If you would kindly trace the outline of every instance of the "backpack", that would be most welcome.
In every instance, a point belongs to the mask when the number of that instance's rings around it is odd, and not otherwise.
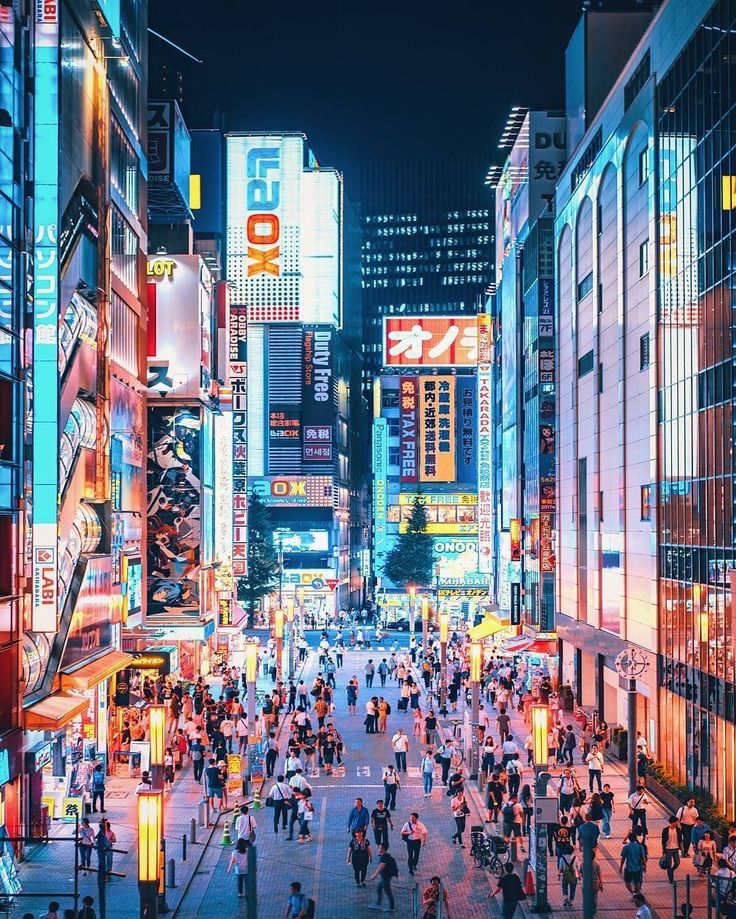
[[[502,814],[505,823],[514,823],[514,807],[512,803],[508,803],[503,807]]]
[[[386,714],[387,716],[391,714],[391,707],[389,703],[387,701],[386,706]]]
[[[563,879],[569,884],[576,883],[577,877],[572,860],[568,862],[563,856],[562,858],[565,866],[562,873],[563,875]]]
[[[95,790],[104,790],[105,784],[105,778],[103,773],[95,771],[92,775],[92,788]]]
[[[384,865],[384,873],[387,878],[397,877],[399,872],[396,861],[391,854],[386,853]]]
[[[306,903],[306,919],[314,919],[315,916],[316,906],[314,899],[310,898],[305,898],[307,902]]]

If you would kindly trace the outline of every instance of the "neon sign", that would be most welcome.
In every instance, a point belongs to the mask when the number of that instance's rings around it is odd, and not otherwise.
[[[274,171],[279,177],[281,168],[281,147],[258,147],[248,150],[246,168],[247,181],[246,190],[246,203],[248,214],[246,226],[248,265],[247,271],[248,277],[264,274],[280,276],[280,247],[281,225],[278,213],[281,193],[281,180],[270,175]]]

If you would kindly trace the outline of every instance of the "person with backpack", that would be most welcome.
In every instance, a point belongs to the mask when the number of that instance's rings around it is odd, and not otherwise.
[[[376,903],[369,905],[368,909],[387,911],[382,905],[383,896],[385,893],[388,904],[388,911],[395,912],[395,901],[391,886],[392,879],[398,876],[398,866],[394,857],[389,851],[389,843],[385,842],[380,844],[378,848],[379,857],[376,869],[369,879],[372,881],[378,879],[376,890]]]
[[[407,847],[408,865],[409,874],[414,876],[422,847],[426,845],[428,836],[426,827],[419,819],[418,813],[414,812],[410,816],[409,820],[404,824],[401,830],[401,835]]]
[[[627,889],[634,896],[640,893],[643,881],[643,876],[646,870],[647,855],[644,847],[638,840],[637,835],[633,832],[628,835],[628,839],[621,851],[619,873],[623,875],[624,882]]]
[[[558,873],[558,877],[561,883],[561,887],[563,896],[563,907],[570,910],[573,906],[578,882],[580,877],[580,872],[575,851],[572,846],[568,843],[559,852],[557,861]]]
[[[518,795],[522,777],[523,771],[517,752],[506,764],[506,771],[508,778],[508,785],[509,795]]]
[[[383,658],[377,669],[379,674],[380,682],[381,687],[385,687],[387,677],[389,670],[386,658]]]
[[[85,896],[82,901],[82,906],[78,914],[78,919],[97,919],[97,915],[94,909],[94,898],[91,896]]]
[[[499,880],[496,888],[488,897],[502,895],[501,914],[504,919],[512,919],[516,911],[519,902],[527,898],[519,877],[514,870],[514,865],[510,862],[504,863],[504,872]]]
[[[193,770],[193,778],[196,783],[201,784],[204,767],[204,762],[205,748],[199,739],[195,738],[192,742],[190,752],[192,760]]]
[[[305,896],[301,891],[301,882],[292,882],[290,885],[290,892],[288,900],[284,919],[314,919],[315,913],[315,904],[314,900]]]
[[[97,802],[99,799],[100,805],[100,812],[105,814],[105,776],[102,765],[98,763],[95,767],[91,779],[92,805],[92,812],[97,812]]]

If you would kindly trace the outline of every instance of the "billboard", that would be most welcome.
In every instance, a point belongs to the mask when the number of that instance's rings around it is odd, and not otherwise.
[[[201,475],[200,471],[201,423],[199,407],[165,407],[156,405],[148,407],[147,525],[148,578],[147,583],[147,616],[199,614],[199,596],[201,525]]]
[[[476,484],[477,474],[477,449],[476,444],[477,416],[476,381],[474,377],[457,377],[457,427],[456,436],[457,446],[456,465],[458,482]]]
[[[174,396],[198,399],[201,389],[208,389],[212,375],[211,350],[213,324],[212,293],[213,287],[210,271],[198,255],[178,255],[173,257],[153,256],[149,258],[147,267],[148,289],[148,395]]]
[[[486,313],[477,315],[478,341],[478,363],[489,363],[492,359],[492,325],[491,316]]]
[[[298,322],[300,317],[301,233],[301,181],[305,156],[304,135],[254,134],[231,134],[226,137],[226,198],[227,202],[226,235],[228,278],[232,286],[232,301],[249,307],[248,319],[254,322]]]
[[[539,279],[538,286],[538,331],[540,337],[554,337],[554,310],[553,287],[553,280],[548,278]]]
[[[553,515],[548,512],[541,512],[539,519],[539,545],[540,571],[544,573],[555,572],[556,562],[554,547],[553,521]]]
[[[301,415],[298,409],[291,406],[271,405],[269,412],[268,426],[269,430],[269,441],[282,444],[285,440],[292,443],[299,441],[301,437]]]
[[[383,321],[383,362],[385,366],[426,367],[475,367],[478,360],[478,328],[476,316],[460,316],[442,317],[420,316],[407,317],[386,317]]]
[[[110,600],[111,590],[111,561],[109,557],[98,556],[86,559],[84,573],[62,657],[60,667],[62,671],[98,654],[102,650],[112,645],[113,638],[112,611]]]
[[[470,537],[437,537],[432,540],[435,563],[436,586],[445,587],[460,586],[464,584],[468,586],[486,586],[488,582],[488,576],[478,573],[478,543],[476,538]]]
[[[417,429],[418,423],[418,377],[400,377],[400,480],[402,484],[412,484],[418,481],[417,457],[418,447]]]
[[[470,535],[477,535],[478,531],[478,524],[474,522],[428,522],[426,526],[426,532],[430,534],[436,534],[459,535],[465,534]],[[408,532],[409,520],[401,520],[399,524],[399,532],[404,533]]]
[[[305,326],[303,332],[303,351],[302,408],[301,415],[303,435],[303,463],[307,466],[333,463],[333,424],[335,411],[333,393],[333,363],[334,331],[331,327]]]
[[[419,477],[421,482],[452,482],[456,480],[455,454],[456,443],[455,414],[456,380],[455,376],[424,376],[418,378],[419,382],[420,458],[420,472]]]
[[[473,506],[478,504],[478,495],[470,493],[423,494],[415,494],[403,492],[398,496],[400,505],[412,505],[417,498],[419,503],[426,506]]]
[[[232,393],[231,425],[232,429],[232,577],[247,576],[247,521],[248,508],[247,449],[247,311],[245,307],[231,304],[229,310],[228,357],[229,380]]]
[[[148,101],[147,132],[148,175],[149,185],[175,185],[184,201],[189,200],[189,178],[191,171],[191,139],[178,105],[175,101]]]
[[[478,519],[479,571],[489,574],[492,570],[493,552],[493,484],[492,461],[493,443],[491,421],[492,396],[491,392],[492,364],[479,364],[477,374],[478,422],[477,434],[478,470],[477,484],[478,490]]]
[[[274,543],[285,553],[325,553],[329,551],[329,531],[325,529],[294,530],[289,528],[278,527],[274,532]]]
[[[59,272],[57,237],[57,224],[59,217],[59,32],[57,3],[36,5],[34,53],[36,101],[33,114],[35,143],[33,276],[34,280],[33,316],[33,377],[34,391],[32,425],[33,556],[32,629],[38,632],[55,632],[57,628],[57,528],[58,474],[58,399],[59,385],[58,372]]]
[[[372,466],[374,477],[373,509],[374,515],[374,548],[377,559],[387,551],[387,489],[388,467],[388,427],[386,419],[378,417],[373,422],[373,459]]]
[[[333,507],[333,481],[331,476],[312,476],[284,475],[278,476],[250,477],[249,482],[251,492],[257,493],[265,505],[281,507]]]

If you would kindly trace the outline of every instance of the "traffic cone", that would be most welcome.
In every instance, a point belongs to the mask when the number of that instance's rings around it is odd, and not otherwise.
[[[232,819],[234,825],[237,819],[241,814],[241,804],[236,804],[233,810],[233,814]]]
[[[527,869],[524,886],[524,891],[527,896],[532,896],[535,894],[534,873],[532,869],[531,865],[527,865]]]
[[[260,799],[261,793],[261,784],[254,785],[253,800],[252,806],[254,810],[259,810],[261,807],[261,803]]]
[[[220,843],[221,847],[232,846],[232,841],[230,833],[230,824],[228,820],[225,820],[224,824],[223,833]]]

